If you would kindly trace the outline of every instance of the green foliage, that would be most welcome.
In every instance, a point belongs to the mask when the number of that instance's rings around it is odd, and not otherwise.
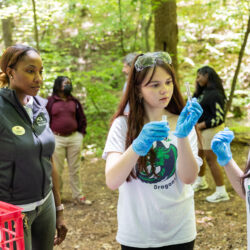
[[[234,127],[230,127],[230,129],[236,133],[249,133],[250,131],[250,127],[242,126],[238,126]]]
[[[247,112],[245,106],[250,103],[250,90],[246,90],[248,89],[244,90],[237,90],[234,92],[234,96],[232,104],[231,111],[234,115],[234,117],[242,117],[246,116]]]
[[[90,71],[81,73],[78,77],[78,82],[86,88],[86,102],[84,106],[87,117],[88,118],[87,135],[85,138],[86,145],[90,144],[94,144],[98,148],[102,148],[104,144],[109,127],[111,116],[115,111],[116,107],[117,107],[118,99],[116,95],[114,95],[114,91],[111,86],[113,83],[116,72],[114,70],[117,68],[110,68],[107,73],[106,68],[101,68],[106,70],[99,71],[95,69]],[[73,78],[77,80],[77,75]]]
[[[246,1],[228,1],[226,6],[222,5],[220,1],[180,1],[178,4],[178,11],[179,41],[178,46],[180,70],[180,81],[183,82],[187,81],[194,82],[197,69],[203,65],[208,64],[215,68],[224,81],[224,87],[229,90],[237,61],[238,54],[242,41],[248,19],[249,5]],[[244,78],[238,79],[243,82]],[[242,64],[246,63],[245,58]],[[246,51],[245,53],[250,53]]]
[[[146,40],[146,27],[159,0],[155,0],[152,8],[150,0],[121,0],[120,12],[117,0],[60,0],[40,1],[36,0],[38,28],[40,41],[40,49],[45,69],[44,78],[44,86],[40,94],[46,98],[51,92],[54,80],[58,75],[65,75],[71,78],[74,86],[74,93],[83,103],[88,122],[87,134],[84,140],[85,146],[94,144],[100,154],[104,145],[111,118],[117,108],[125,79],[121,72],[122,66],[122,59],[125,54],[131,52],[147,51],[147,41],[151,51],[154,46],[154,27],[153,22],[149,27],[149,36]],[[232,80],[249,13],[249,0],[227,0],[225,6],[221,0],[177,0],[177,9],[179,36],[178,49],[179,71],[181,90],[186,97],[183,83],[188,80],[191,84],[191,91],[194,92],[194,85],[197,69],[203,65],[208,64],[215,68],[223,80],[225,89],[228,94]],[[13,38],[16,43],[24,43],[35,47],[32,5],[31,0],[0,0],[0,18],[13,17]],[[249,63],[246,59],[250,52],[247,48],[242,63],[236,90],[249,88],[249,75],[248,71]],[[242,107],[250,100],[237,94],[233,102],[233,107]],[[0,32],[0,51],[4,48],[3,39]]]

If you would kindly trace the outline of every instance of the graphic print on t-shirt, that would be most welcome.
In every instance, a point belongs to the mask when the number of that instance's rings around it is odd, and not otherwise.
[[[155,171],[158,176],[157,176],[153,173],[152,168],[149,161],[147,163],[147,168],[148,172],[147,174],[144,170],[143,172],[138,172],[137,170],[137,175],[140,180],[145,183],[153,184],[156,183],[169,179],[174,174],[176,169],[177,149],[173,144],[167,143],[168,147],[165,146],[163,142],[159,141],[156,143],[156,147],[154,147],[154,151],[156,155],[155,167],[156,169]]]

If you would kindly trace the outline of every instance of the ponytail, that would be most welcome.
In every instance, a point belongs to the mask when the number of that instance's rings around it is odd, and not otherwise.
[[[6,73],[2,72],[0,72],[0,88],[2,88],[7,87],[9,83],[9,79]]]

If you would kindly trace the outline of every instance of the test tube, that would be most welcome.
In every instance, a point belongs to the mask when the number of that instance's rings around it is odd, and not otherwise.
[[[167,123],[167,115],[162,115],[162,121],[166,121]]]
[[[191,103],[192,99],[192,98],[190,90],[190,86],[189,82],[185,82],[185,83],[187,94],[188,99]]]

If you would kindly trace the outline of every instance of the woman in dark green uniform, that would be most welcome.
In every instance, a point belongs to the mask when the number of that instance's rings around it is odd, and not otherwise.
[[[57,188],[58,184],[56,171],[51,161],[51,157],[54,150],[54,137],[52,132],[49,127],[49,117],[45,108],[47,101],[36,95],[42,85],[42,73],[43,69],[41,57],[35,49],[24,45],[15,45],[6,49],[1,57],[0,66],[2,72],[0,72],[0,84],[2,88],[0,90],[0,200],[23,208],[24,216],[24,231],[25,249],[28,250],[34,249],[39,250],[52,250],[54,244],[60,244],[66,236],[67,230],[63,218],[63,206],[60,200],[60,196]],[[58,236],[54,239],[56,228]]]

